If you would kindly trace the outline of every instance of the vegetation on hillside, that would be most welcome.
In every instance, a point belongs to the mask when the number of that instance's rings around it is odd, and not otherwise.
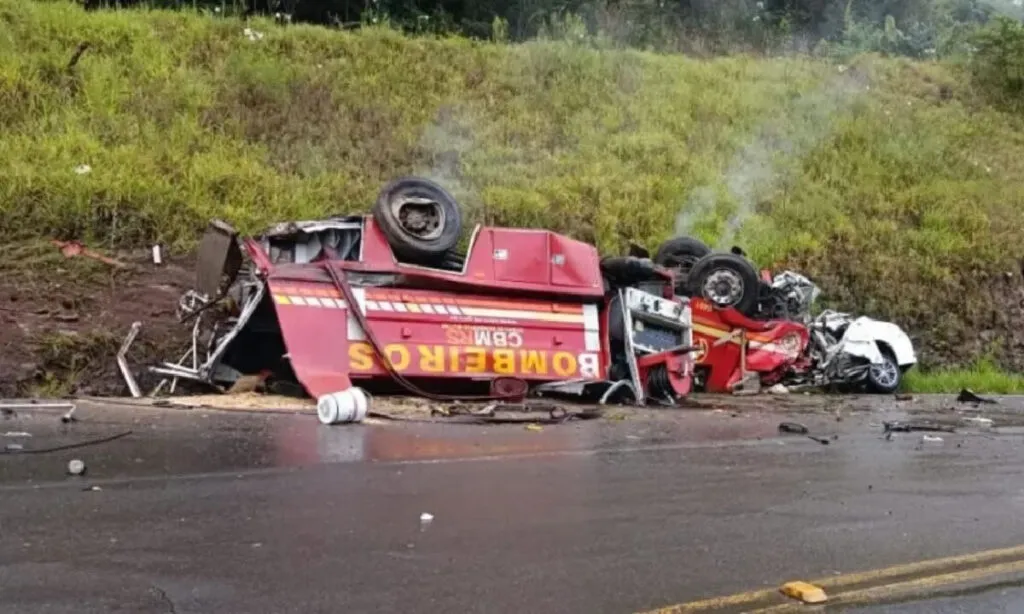
[[[1024,5],[1018,0],[473,0],[206,0],[81,0],[87,8],[144,6],[174,9],[199,9],[217,15],[271,15],[283,22],[306,22],[345,28],[385,23],[411,33],[456,34],[476,38],[521,41],[541,37],[600,39],[602,44],[707,55],[748,51],[771,53],[815,50],[831,54],[872,51],[912,57],[943,57],[964,52],[969,34],[996,14],[1024,19]]]
[[[961,65],[863,55],[844,63],[794,56],[764,58],[742,55],[706,60],[643,51],[607,49],[589,39],[502,44],[455,37],[410,37],[383,26],[353,32],[160,10],[86,12],[70,2],[0,1],[0,241],[46,236],[79,239],[110,248],[162,242],[178,250],[189,248],[208,218],[219,215],[250,231],[272,221],[367,209],[381,184],[399,174],[429,175],[453,189],[475,221],[554,228],[616,253],[631,239],[653,246],[678,232],[692,232],[721,247],[737,241],[762,263],[800,266],[841,306],[895,319],[915,331],[927,361],[957,362],[994,347],[1001,364],[1014,364],[1018,345],[1006,306],[1017,301],[1019,247],[1024,239],[1024,119],[1013,106],[1020,77],[1021,24],[1009,20],[991,30]],[[1007,286],[1006,272],[1017,274],[1016,286]],[[80,43],[89,47],[69,66]]]

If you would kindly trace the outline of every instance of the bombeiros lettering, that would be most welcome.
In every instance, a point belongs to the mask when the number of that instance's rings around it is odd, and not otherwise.
[[[595,352],[576,353],[564,350],[552,351],[503,347],[496,343],[490,347],[475,345],[456,346],[452,345],[409,345],[392,343],[384,346],[382,352],[392,367],[398,372],[413,371],[431,374],[472,374],[523,375],[595,378],[599,377],[599,355]],[[382,366],[372,347],[363,341],[350,344],[348,351],[350,369],[355,372],[370,371]],[[521,337],[506,341],[522,344]]]

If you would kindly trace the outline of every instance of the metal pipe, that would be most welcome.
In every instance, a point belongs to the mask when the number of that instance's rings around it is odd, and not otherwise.
[[[137,336],[141,328],[141,322],[134,322],[128,335],[118,351],[116,358],[117,364],[124,379],[133,397],[138,398],[142,396],[141,392],[138,385],[127,364],[126,357],[126,353]]]

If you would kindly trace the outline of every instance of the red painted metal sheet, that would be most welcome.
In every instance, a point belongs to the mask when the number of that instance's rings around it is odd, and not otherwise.
[[[500,376],[512,376],[535,381],[606,378],[606,352],[602,340],[598,305],[533,299],[501,299],[485,296],[420,290],[381,288],[353,288],[354,294],[383,351],[394,368],[407,377],[491,379]],[[311,395],[340,390],[352,379],[391,377],[332,283],[316,283],[308,280],[296,281],[296,274],[282,279],[271,278],[271,290],[294,371]]]
[[[465,271],[445,271],[397,262],[384,235],[371,217],[364,220],[361,262],[339,262],[338,266],[345,269],[402,274],[411,287],[443,287],[466,293],[535,294],[566,295],[596,300],[603,297],[604,291],[600,271],[600,257],[595,247],[551,232],[542,230],[481,227],[474,233],[466,258]]]
[[[289,281],[279,281],[271,277],[268,284],[291,365],[299,381],[313,398],[350,388],[348,357],[347,311],[339,293],[331,286],[324,284],[299,284]]]
[[[762,379],[776,374],[794,364],[808,343],[809,333],[806,327],[798,323],[784,320],[762,321],[751,320],[733,309],[720,310],[714,308],[704,300],[697,298],[691,300],[694,329],[694,344],[700,348],[695,357],[696,365],[709,369],[705,387],[707,392],[729,392],[734,384],[741,379],[741,342],[739,337],[714,345],[737,331],[744,330],[748,342],[747,355],[747,370],[761,374]]]

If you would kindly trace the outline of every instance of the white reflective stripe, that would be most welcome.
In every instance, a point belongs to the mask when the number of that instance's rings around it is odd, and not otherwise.
[[[583,316],[585,332],[584,334],[585,350],[595,352],[601,350],[600,323],[597,304],[585,304],[583,307]]]
[[[452,305],[448,305],[447,308],[449,314],[454,315],[461,315],[461,310],[456,306]]]
[[[540,320],[580,324],[584,323],[582,314],[576,314],[552,312],[547,312],[507,309],[496,309],[472,307],[463,307],[462,310],[465,315],[481,317],[512,319],[517,319]]]
[[[336,301],[336,299],[323,297],[318,300],[325,307],[332,308],[336,309],[342,307],[343,303],[340,301]]]
[[[434,312],[432,306],[424,303],[425,304],[417,304],[417,306],[421,309],[423,313],[429,314],[433,314]]]
[[[378,304],[376,301],[371,300],[367,300],[366,302],[366,306],[368,310],[377,310],[379,309]]]
[[[396,302],[394,305],[395,311],[398,312],[404,313],[408,311],[406,306],[404,303]]]
[[[359,341],[366,339],[365,333],[351,310],[349,310],[347,316],[348,339],[351,341]],[[366,314],[366,308],[365,289],[361,288],[351,288],[352,294],[356,301],[361,313]]]
[[[290,302],[295,305],[306,305],[306,298],[299,296],[287,296]]]
[[[380,310],[385,311],[393,311],[393,307],[391,302],[386,301],[382,301],[378,303]]]
[[[442,315],[446,315],[447,313],[445,306],[437,304],[431,304],[431,306],[434,310],[436,314]]]

